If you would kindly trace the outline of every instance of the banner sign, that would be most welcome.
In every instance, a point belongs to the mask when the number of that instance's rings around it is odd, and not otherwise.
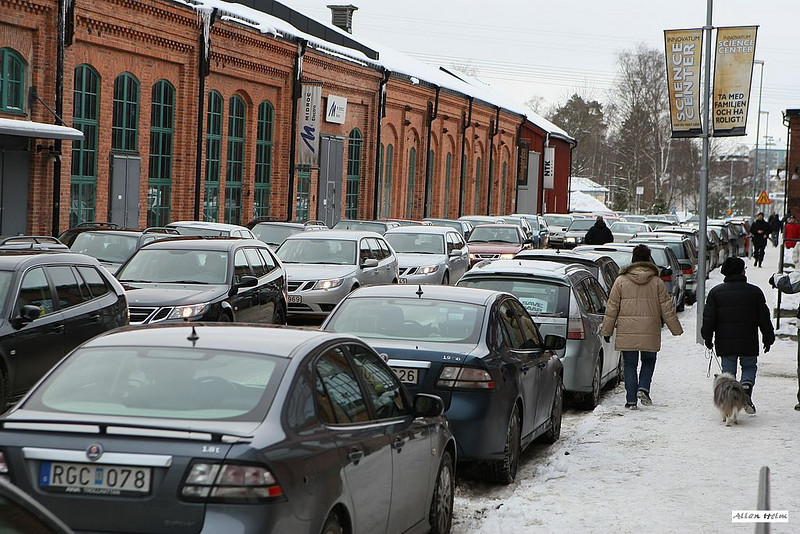
[[[741,136],[745,135],[756,41],[757,26],[719,28],[717,32],[713,94],[713,136]]]
[[[543,189],[554,189],[555,161],[555,147],[544,147],[543,174]]]
[[[320,113],[322,84],[302,84],[301,96],[299,104],[298,123],[297,158],[297,164],[314,167],[318,165],[320,138]]]
[[[521,139],[518,142],[517,167],[517,184],[521,186],[527,186],[528,182],[528,167],[529,141]]]
[[[702,134],[702,127],[700,117],[700,76],[703,29],[684,29],[682,30],[665,30],[665,53],[667,65],[667,74],[672,130],[672,137],[694,137]]]
[[[332,123],[343,124],[345,123],[347,108],[347,98],[333,95],[328,95],[326,105],[325,121]]]

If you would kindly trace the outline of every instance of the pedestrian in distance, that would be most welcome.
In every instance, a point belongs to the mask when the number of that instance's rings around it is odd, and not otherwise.
[[[624,362],[624,370],[626,393],[626,409],[637,409],[638,400],[645,406],[651,406],[650,388],[655,367],[657,354],[661,347],[661,325],[666,324],[673,336],[681,335],[683,331],[671,299],[661,278],[659,269],[652,260],[650,248],[641,243],[632,250],[632,263],[622,268],[612,287],[607,304],[601,332],[607,343],[616,328],[615,349],[621,351]],[[637,370],[641,358],[641,371]]]
[[[598,216],[594,225],[586,232],[584,239],[584,243],[590,245],[602,245],[614,241],[613,235],[610,229],[606,224],[602,216]]]
[[[759,329],[764,352],[768,353],[775,340],[774,332],[764,294],[758,286],[748,283],[745,274],[745,261],[738,257],[726,258],[721,267],[721,272],[725,278],[722,284],[718,284],[709,291],[703,312],[701,334],[707,348],[711,351],[716,345],[716,353],[721,359],[722,372],[737,376],[737,366],[741,366],[741,383],[747,394],[746,414],[756,414],[756,409],[751,397],[756,378],[759,349]]]
[[[786,294],[791,294],[800,293],[800,271],[793,271],[789,273],[775,273],[770,277],[769,282],[771,286]],[[797,352],[797,368],[798,382],[797,403],[794,407],[795,410],[800,411],[800,343],[799,341]],[[798,309],[798,315],[800,315],[800,309]]]
[[[754,250],[753,254],[754,260],[754,266],[761,268],[763,261],[768,238],[771,231],[770,225],[764,218],[764,212],[759,212],[755,220],[750,227],[750,232],[752,236],[752,241]]]
[[[774,247],[778,246],[779,233],[782,231],[782,227],[783,225],[781,220],[777,213],[773,212],[769,217],[767,222],[770,226],[770,239]]]

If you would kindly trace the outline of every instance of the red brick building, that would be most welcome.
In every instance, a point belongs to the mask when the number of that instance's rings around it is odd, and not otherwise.
[[[788,176],[787,207],[787,213],[790,212],[796,216],[800,216],[800,109],[787,109],[784,115],[785,121],[788,121],[789,148],[787,157],[788,165],[786,172]]]
[[[247,5],[159,0],[14,0],[0,0],[0,58],[4,71],[0,89],[0,177],[3,212],[0,233],[56,233],[79,222],[108,220],[126,226],[160,225],[176,219],[201,219],[243,223],[258,215],[286,219],[456,216],[473,213],[515,212],[521,160],[527,160],[527,148],[542,155],[545,144],[555,147],[554,189],[536,195],[527,211],[567,211],[570,149],[575,143],[565,132],[511,104],[480,83],[420,64],[399,54],[367,47],[344,31],[306,18],[271,0],[248,0]],[[306,86],[321,86],[319,131],[313,132],[318,148],[312,165],[298,165],[303,142],[296,103]],[[539,158],[538,169],[525,169],[530,182],[541,181],[545,158]],[[327,116],[334,107],[347,112]]]

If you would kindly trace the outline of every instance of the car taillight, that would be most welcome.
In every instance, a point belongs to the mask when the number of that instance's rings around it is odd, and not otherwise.
[[[483,369],[467,367],[453,366],[444,366],[441,371],[437,380],[436,386],[442,388],[460,388],[483,389],[495,389],[495,384],[489,372]]]
[[[661,277],[662,281],[667,282],[672,282],[672,276],[663,276]]]
[[[181,489],[181,494],[186,500],[212,502],[258,503],[275,499],[283,496],[283,490],[271,472],[264,466],[239,464],[203,462],[195,462],[191,466]]]
[[[5,456],[3,452],[0,452],[0,478],[5,480],[9,480],[9,471]]]
[[[568,324],[567,339],[572,339],[581,340],[585,339],[585,329],[582,317],[570,317],[568,320]]]
[[[693,269],[689,268],[691,269],[685,269],[681,272],[683,272],[683,274],[690,275],[694,274],[694,273]]]

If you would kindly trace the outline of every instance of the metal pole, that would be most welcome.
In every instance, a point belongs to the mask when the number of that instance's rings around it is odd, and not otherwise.
[[[703,129],[702,138],[702,153],[700,179],[700,196],[698,250],[703,252],[698,255],[697,298],[696,337],[696,343],[703,343],[701,331],[705,298],[705,285],[707,269],[706,261],[707,239],[707,215],[708,193],[709,149],[710,125],[709,121],[710,111],[710,100],[711,54],[712,14],[713,0],[707,0],[707,12],[706,23],[704,27],[705,53],[703,112],[702,125]]]
[[[759,477],[757,503],[757,510],[762,511],[770,510],[770,470],[768,466],[762,466],[759,472]],[[755,534],[768,534],[770,531],[770,523],[766,522],[758,522],[755,526]]]
[[[757,188],[758,181],[757,178],[758,173],[759,145],[760,127],[761,105],[761,97],[763,80],[764,60],[754,60],[754,64],[760,64],[761,66],[760,72],[759,93],[757,120],[756,140],[755,149],[755,154],[752,178],[753,182],[753,194],[751,208],[751,220],[755,220],[756,207],[755,200],[758,195]]]

